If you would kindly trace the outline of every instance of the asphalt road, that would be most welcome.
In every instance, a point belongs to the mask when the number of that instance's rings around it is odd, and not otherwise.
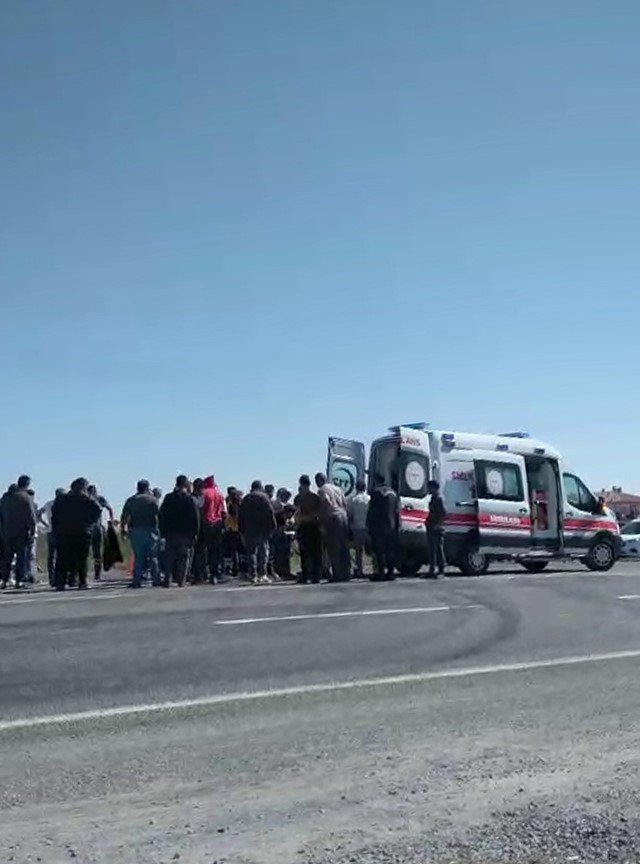
[[[170,862],[248,864],[300,862],[565,861],[628,860],[640,833],[635,827],[637,770],[639,764],[640,568],[623,563],[606,575],[574,569],[533,576],[513,570],[476,579],[410,580],[387,584],[198,588],[128,592],[116,583],[78,594],[8,593],[0,597],[0,862]]]

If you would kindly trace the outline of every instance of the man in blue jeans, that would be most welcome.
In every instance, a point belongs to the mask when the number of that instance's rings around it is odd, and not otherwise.
[[[150,570],[153,586],[160,586],[160,576],[158,564],[159,522],[159,504],[157,498],[151,493],[149,481],[140,479],[137,484],[137,490],[136,494],[128,498],[124,505],[121,518],[121,532],[123,537],[129,536],[134,557],[134,566],[132,582],[129,587],[134,588],[141,588],[142,579],[146,571]]]

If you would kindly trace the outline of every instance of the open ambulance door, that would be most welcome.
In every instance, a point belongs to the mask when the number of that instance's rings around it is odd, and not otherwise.
[[[532,523],[525,462],[523,456],[507,453],[484,451],[474,451],[474,464],[479,542],[480,551],[492,554],[522,554],[531,548]]]
[[[328,480],[343,490],[344,495],[348,497],[355,493],[356,480],[365,480],[366,465],[365,460],[365,448],[364,443],[336,437],[329,437],[328,442],[327,473]]]

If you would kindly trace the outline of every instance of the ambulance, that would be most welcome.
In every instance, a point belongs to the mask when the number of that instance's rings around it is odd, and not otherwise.
[[[566,471],[558,450],[519,431],[495,435],[433,430],[423,423],[392,427],[387,435],[375,440],[370,447],[367,467],[364,443],[335,437],[328,439],[328,476],[350,496],[357,480],[367,478],[370,492],[378,475],[398,492],[401,501],[400,568],[402,575],[414,575],[427,560],[426,520],[428,513],[428,480],[439,482],[447,513],[445,528],[445,551],[448,563],[455,565],[466,575],[484,574],[493,560],[519,562],[528,572],[541,572],[551,560],[576,558],[593,571],[609,571],[619,556],[621,548],[619,528],[614,516],[576,474]]]

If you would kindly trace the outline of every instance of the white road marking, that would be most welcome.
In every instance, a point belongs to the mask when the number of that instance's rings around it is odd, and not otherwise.
[[[235,625],[306,620],[313,619],[328,619],[350,617],[376,616],[398,614],[426,613],[450,611],[458,609],[467,609],[480,608],[480,604],[466,604],[453,606],[448,605],[427,607],[394,608],[370,610],[357,610],[322,613],[307,613],[282,616],[275,616],[235,619],[218,619],[214,623],[218,625]]]
[[[620,600],[640,600],[640,594],[632,594],[628,595],[619,595],[618,598]]]
[[[640,649],[585,655],[580,655],[496,665],[461,668],[374,678],[312,684],[262,690],[225,693],[182,700],[94,709],[78,712],[22,718],[0,722],[0,733],[9,731],[137,715],[207,707],[223,704],[322,693],[454,679],[493,674],[534,671],[544,669],[640,658]]]
[[[90,589],[85,593],[77,592],[75,588],[63,592],[52,594],[47,591],[36,592],[16,597],[0,598],[0,610],[3,605],[70,600],[76,601],[83,600],[112,599],[134,596],[128,589],[124,591],[117,589]],[[303,590],[307,588],[316,588],[320,586],[301,586],[294,583],[288,583],[282,584],[277,583],[273,584],[253,585],[240,585],[224,587],[198,586],[188,586],[192,588],[207,588],[217,593],[234,593],[252,591],[262,592],[283,589],[292,589]],[[324,585],[321,589],[352,587],[364,587],[372,585],[369,581],[341,583],[333,585]],[[150,586],[144,586],[140,593],[136,592],[135,596],[148,596],[147,591],[152,590]],[[417,583],[423,580],[406,580]],[[121,587],[126,587],[126,583],[120,583]],[[383,586],[376,586],[377,590]],[[175,590],[173,585],[171,591]]]
[[[24,597],[4,599],[0,600],[0,609],[6,605],[21,604],[39,602],[53,602],[66,600],[72,602],[113,599],[122,597],[131,596],[131,592],[125,592],[102,594],[95,595],[92,591],[73,593],[75,589],[70,589],[69,592],[61,592],[54,595],[47,594],[43,596],[32,595]]]

